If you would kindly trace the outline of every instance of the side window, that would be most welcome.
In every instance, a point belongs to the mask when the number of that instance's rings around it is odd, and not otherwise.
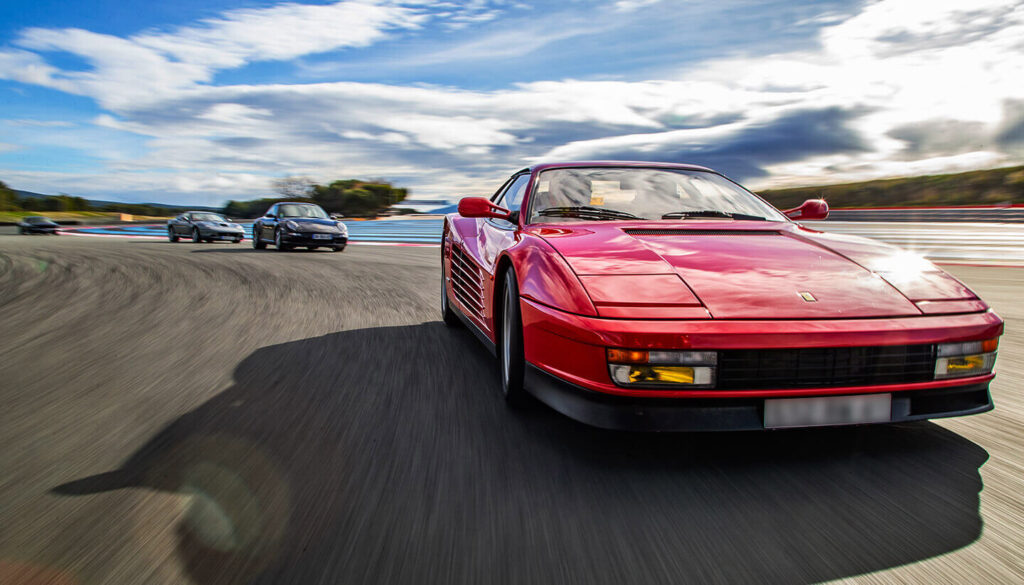
[[[266,215],[274,214],[275,216],[277,213],[277,205],[275,204],[269,208],[265,214]]]
[[[495,193],[490,199],[494,204],[500,205],[500,202],[504,196],[504,195],[514,178],[514,176],[505,182]]]
[[[530,174],[523,174],[514,178],[505,190],[494,201],[496,205],[507,208],[512,211],[518,211],[521,206],[523,197],[529,184]],[[492,219],[491,222],[500,227],[507,228],[513,228],[514,224],[506,220]]]
[[[525,194],[530,181],[530,174],[523,174],[516,178],[506,191],[499,205],[513,211],[519,211]]]

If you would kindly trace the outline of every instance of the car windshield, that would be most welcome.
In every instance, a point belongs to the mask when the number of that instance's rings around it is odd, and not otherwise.
[[[31,216],[24,218],[24,221],[29,224],[46,224],[51,223],[49,219],[39,216]]]
[[[742,187],[715,173],[691,170],[635,168],[596,167],[553,169],[540,173],[536,192],[532,198],[529,222],[559,222],[569,220],[593,220],[714,218],[787,221],[781,213]]]
[[[193,221],[218,222],[226,222],[227,220],[222,216],[217,214],[211,213],[195,213],[191,215]]]
[[[279,217],[286,218],[316,218],[327,219],[328,215],[323,209],[316,205],[308,204],[285,204],[279,206]]]

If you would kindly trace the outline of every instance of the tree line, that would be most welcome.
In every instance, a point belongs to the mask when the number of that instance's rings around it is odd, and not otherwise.
[[[15,191],[9,188],[4,182],[0,181],[0,212],[95,212],[124,213],[138,215],[161,216],[178,213],[187,210],[183,208],[171,208],[146,204],[114,203],[95,204],[81,197],[64,194],[53,196],[21,196]]]
[[[315,203],[329,213],[343,214],[347,217],[359,217],[372,216],[385,209],[406,199],[409,193],[409,189],[393,187],[389,182],[380,180],[370,181],[355,179],[337,180],[325,185],[317,184],[308,179],[295,177],[289,177],[275,181],[274,188],[280,196],[246,201],[229,201],[222,210],[225,215],[236,218],[252,218],[260,216],[272,205],[283,200]]]
[[[275,181],[274,186],[278,196],[245,201],[229,201],[222,210],[226,216],[237,218],[253,218],[262,215],[271,205],[284,199],[318,204],[328,212],[342,214],[348,217],[359,217],[372,216],[385,209],[406,199],[409,193],[409,189],[393,187],[388,181],[351,179],[334,181],[326,185],[317,184],[308,179],[299,177],[289,177]],[[42,212],[86,211],[124,213],[139,215],[162,216],[185,212],[188,208],[156,206],[147,204],[109,203],[97,205],[81,197],[63,195],[39,197],[21,196],[0,181],[0,211],[17,212],[27,211]]]

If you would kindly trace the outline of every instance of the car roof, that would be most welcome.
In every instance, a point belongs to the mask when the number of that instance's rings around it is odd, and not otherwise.
[[[679,170],[690,170],[712,172],[717,172],[712,169],[698,165],[678,163],[643,161],[567,161],[563,162],[547,162],[534,165],[519,172],[536,172],[556,168],[606,167],[659,168]]]
[[[222,213],[215,211],[209,211],[194,210],[190,211],[183,212],[185,213],[211,213],[219,215],[223,215]]]

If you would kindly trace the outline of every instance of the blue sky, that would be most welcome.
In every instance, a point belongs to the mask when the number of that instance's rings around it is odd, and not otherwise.
[[[631,159],[691,162],[712,166],[756,188],[844,181],[1009,165],[1024,162],[1024,2],[931,0],[923,11],[919,0],[779,1],[570,0],[561,2],[500,1],[350,0],[335,2],[188,0],[163,2],[8,0],[0,8],[0,179],[19,189],[106,199],[216,205],[226,200],[267,196],[275,178],[304,175],[318,182],[350,177],[381,178],[412,188],[414,195],[452,197],[490,192],[510,172],[538,160]]]

